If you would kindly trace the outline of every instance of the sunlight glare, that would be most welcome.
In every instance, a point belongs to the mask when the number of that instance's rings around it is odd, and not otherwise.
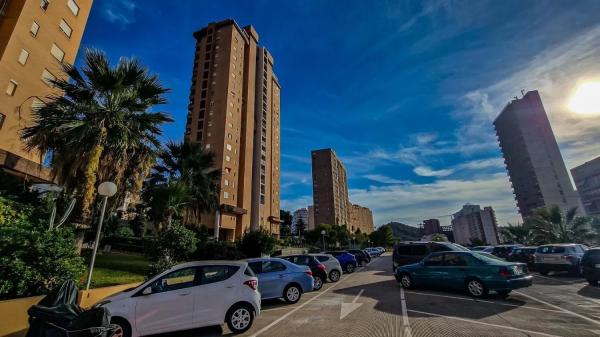
[[[594,115],[600,115],[600,82],[587,82],[579,85],[574,94],[571,98],[568,106],[570,110],[574,112],[579,114]]]

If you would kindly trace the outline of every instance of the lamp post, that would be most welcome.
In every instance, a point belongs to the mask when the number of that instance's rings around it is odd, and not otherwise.
[[[325,252],[325,238],[324,240],[326,232],[327,231],[323,230],[321,232],[322,238],[323,252]]]
[[[371,240],[369,238],[368,242],[370,248],[371,246]]]
[[[353,249],[356,248],[355,240],[355,236],[353,233],[352,238],[352,243],[353,247],[352,247]]]
[[[96,255],[99,244],[100,235],[101,233],[104,216],[108,198],[116,194],[117,190],[117,186],[111,182],[102,182],[98,187],[98,194],[103,197],[100,217],[94,244],[94,246],[90,262],[89,270],[86,283],[86,290],[89,290]]]

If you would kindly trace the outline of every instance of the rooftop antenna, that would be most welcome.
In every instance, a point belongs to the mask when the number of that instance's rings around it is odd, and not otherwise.
[[[521,93],[523,97],[525,94],[525,90],[523,89],[521,89]]]

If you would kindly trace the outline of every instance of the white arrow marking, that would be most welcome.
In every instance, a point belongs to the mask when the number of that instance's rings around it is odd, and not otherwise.
[[[341,320],[358,308],[364,303],[356,303],[357,301],[364,291],[364,289],[361,289],[360,291],[351,303],[346,303],[342,302],[341,307],[340,316],[340,320]]]

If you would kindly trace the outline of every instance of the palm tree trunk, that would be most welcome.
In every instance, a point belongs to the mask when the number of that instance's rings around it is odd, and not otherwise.
[[[97,172],[101,156],[104,150],[104,145],[97,144],[93,149],[90,157],[85,169],[84,176],[83,198],[82,200],[81,219],[83,224],[87,224],[90,222],[92,206],[96,192]]]

